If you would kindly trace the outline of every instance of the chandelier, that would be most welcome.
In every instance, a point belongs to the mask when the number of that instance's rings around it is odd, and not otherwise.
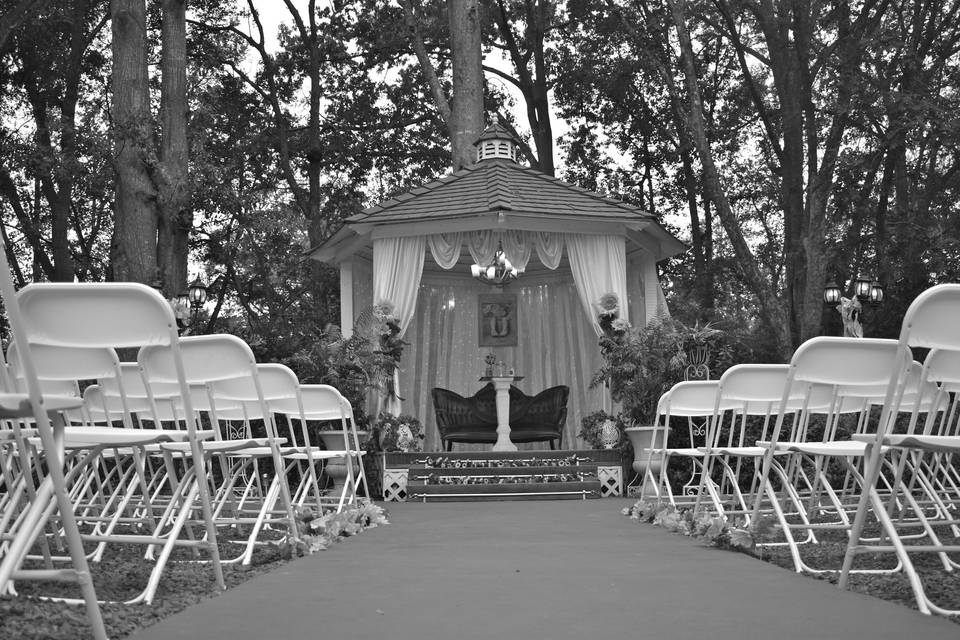
[[[519,270],[511,264],[504,254],[501,245],[497,250],[491,262],[484,266],[477,264],[471,265],[471,272],[472,276],[481,282],[487,284],[494,286],[504,286],[519,275]]]

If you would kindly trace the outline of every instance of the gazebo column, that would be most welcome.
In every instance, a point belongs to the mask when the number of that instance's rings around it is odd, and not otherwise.
[[[341,333],[345,339],[352,337],[352,331],[354,323],[354,267],[352,258],[348,258],[339,264],[340,272],[340,291],[341,295],[340,312],[340,321]]]

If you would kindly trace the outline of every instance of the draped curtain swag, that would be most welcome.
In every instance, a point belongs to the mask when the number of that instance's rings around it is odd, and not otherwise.
[[[567,254],[573,278],[583,306],[593,326],[595,333],[599,336],[602,332],[597,321],[597,304],[601,296],[607,293],[616,293],[619,301],[619,317],[625,320],[629,320],[626,280],[626,251],[624,236],[600,235],[583,235],[567,234],[566,239]]]
[[[467,234],[467,243],[470,254],[475,264],[486,265],[491,263],[496,253],[499,243],[499,233],[492,229],[485,229]]]
[[[431,253],[435,262],[441,267],[446,270],[452,269],[456,264],[460,258],[462,242],[462,236],[461,232],[450,232],[452,233],[431,234],[427,239]]]
[[[462,244],[465,240],[474,263],[482,265],[488,264],[492,261],[498,247],[502,246],[506,258],[521,272],[525,271],[534,250],[536,250],[540,262],[549,269],[554,270],[559,266],[562,257],[563,245],[563,234],[551,232],[509,230],[502,232],[489,229],[480,231],[440,233],[427,236],[427,242],[434,260],[439,266],[446,270],[452,269],[460,258]]]
[[[564,245],[563,234],[551,232],[534,232],[534,243],[540,262],[546,267],[551,270],[556,270],[560,263]]]
[[[523,231],[513,230],[507,230],[502,234],[501,238],[504,254],[507,260],[521,273],[525,271],[531,255],[531,243],[527,233]]]

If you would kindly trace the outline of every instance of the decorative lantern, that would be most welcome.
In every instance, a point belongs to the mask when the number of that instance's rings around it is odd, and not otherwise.
[[[825,304],[834,305],[839,303],[841,296],[841,291],[835,282],[831,281],[824,287],[823,294],[823,300]]]
[[[874,280],[871,285],[869,296],[869,302],[874,305],[878,305],[882,303],[884,298],[884,290],[882,286],[878,281]]]
[[[870,278],[861,276],[857,278],[854,284],[854,293],[858,300],[865,302],[871,299],[871,291],[874,281]]]
[[[195,309],[199,309],[206,302],[207,296],[207,287],[199,276],[189,285],[188,295],[190,306]]]

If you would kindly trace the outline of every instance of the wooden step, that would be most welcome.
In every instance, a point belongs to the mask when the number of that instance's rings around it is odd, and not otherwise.
[[[464,452],[446,452],[384,453],[381,460],[385,476],[392,471],[406,472],[401,476],[406,487],[392,478],[389,491],[384,489],[384,499],[428,500],[506,500],[541,499],[584,499],[610,494],[610,474],[600,477],[598,467],[620,467],[623,462],[619,450],[525,450],[513,452],[474,451]]]
[[[586,499],[600,496],[600,483],[596,481],[579,482],[519,483],[506,484],[453,485],[414,483],[408,483],[407,490],[408,500],[468,499],[487,499],[491,500],[510,499],[554,499],[569,498]]]

